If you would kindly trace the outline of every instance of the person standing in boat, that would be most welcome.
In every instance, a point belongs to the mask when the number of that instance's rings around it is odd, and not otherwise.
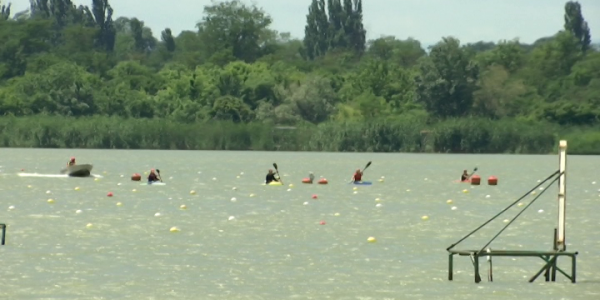
[[[155,171],[155,169],[151,169],[150,174],[148,176],[148,183],[156,182],[160,180],[159,179]]]
[[[75,157],[71,157],[69,163],[68,161],[67,166],[74,166],[76,164],[75,159]]]
[[[352,178],[352,181],[357,182],[363,181],[362,180],[362,176],[363,174],[361,170],[359,169],[357,169]]]
[[[268,175],[267,173],[265,183],[268,184],[271,182],[278,182],[280,181],[276,178],[274,173],[272,169],[268,169]]]

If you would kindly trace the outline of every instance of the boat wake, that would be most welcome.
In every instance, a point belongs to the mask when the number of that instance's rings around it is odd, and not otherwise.
[[[18,176],[23,177],[34,177],[53,178],[69,178],[71,177],[67,174],[50,174],[30,173],[18,173]],[[92,174],[88,177],[97,178],[103,178],[103,176],[94,174]]]

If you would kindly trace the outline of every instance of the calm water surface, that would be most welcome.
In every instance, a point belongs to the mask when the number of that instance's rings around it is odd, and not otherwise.
[[[600,238],[598,216],[600,197],[599,156],[569,156],[568,177],[567,240],[569,250],[578,251],[578,283],[572,284],[559,273],[555,283],[545,283],[541,277],[534,283],[526,282],[544,265],[540,258],[494,258],[494,283],[486,280],[487,264],[481,263],[482,283],[474,284],[472,265],[467,257],[456,257],[454,282],[447,281],[447,247],[506,207],[558,168],[558,156],[382,154],[174,151],[70,150],[3,149],[0,171],[0,222],[8,225],[7,244],[0,247],[0,299],[537,299],[600,299]],[[552,234],[557,221],[556,186],[552,186],[490,246],[494,249],[529,250],[552,250]],[[472,249],[484,246],[522,207],[515,207],[456,248]],[[17,175],[21,173],[57,174],[71,156],[76,156],[78,163],[92,163],[97,178],[69,178]],[[499,186],[472,186],[455,182],[464,168],[471,169],[477,165],[483,180],[492,175],[499,177]],[[130,180],[131,173],[147,171],[151,168],[160,168],[166,186],[144,186]],[[278,165],[286,186],[263,186],[261,182],[274,161]],[[364,167],[369,160],[374,163],[366,170],[364,179],[373,181],[374,185],[355,187],[346,183],[355,169]],[[304,185],[299,182],[311,171],[328,179],[329,185]],[[569,271],[570,262],[565,259],[559,265]],[[367,243],[368,237],[376,237],[377,243]],[[529,196],[522,201],[526,204],[535,196]],[[172,227],[180,228],[180,232],[169,232]]]

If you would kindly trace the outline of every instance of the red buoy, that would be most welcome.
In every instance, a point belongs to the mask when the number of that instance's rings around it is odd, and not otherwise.
[[[319,180],[318,183],[319,184],[328,184],[328,183],[327,179],[323,178]]]
[[[498,181],[498,179],[494,176],[490,176],[488,179],[488,185],[493,185],[493,186],[497,185]]]
[[[141,179],[141,175],[139,173],[135,173],[131,176],[131,180],[134,181],[140,181]]]
[[[481,179],[479,175],[474,175],[470,178],[471,184],[472,185],[480,185],[480,179]]]

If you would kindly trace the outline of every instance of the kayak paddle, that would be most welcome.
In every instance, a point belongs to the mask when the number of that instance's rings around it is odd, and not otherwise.
[[[160,174],[160,170],[158,169],[156,169],[158,177],[161,182],[163,182]]]
[[[278,167],[276,163],[273,163],[273,165],[275,169],[278,176],[280,182],[283,184],[283,182],[278,170]]]
[[[472,173],[468,176],[467,180],[471,178],[471,176],[473,176],[478,169],[479,168],[475,167]]]

